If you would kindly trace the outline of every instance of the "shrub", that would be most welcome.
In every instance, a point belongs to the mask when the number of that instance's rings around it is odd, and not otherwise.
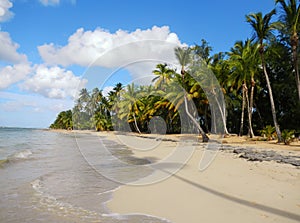
[[[282,138],[285,145],[289,145],[290,143],[295,137],[294,132],[295,134],[295,130],[286,130],[286,129],[282,131]]]
[[[271,126],[272,125],[267,125],[265,128],[259,131],[261,133],[261,137],[262,136],[268,140],[268,141],[276,138],[277,136],[275,131],[275,127]]]

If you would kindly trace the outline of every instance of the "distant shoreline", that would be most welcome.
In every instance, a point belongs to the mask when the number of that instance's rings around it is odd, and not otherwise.
[[[266,141],[260,140],[263,138],[258,136],[251,139],[246,136],[242,136],[232,135],[222,138],[218,135],[213,134],[209,134],[209,136],[213,140],[217,139],[219,143],[221,143],[224,145],[243,147],[253,147],[259,149],[268,149],[281,150],[300,151],[300,141],[295,141],[290,143],[290,145],[285,145],[282,143],[277,143],[277,140]],[[198,135],[188,134],[167,134],[163,135],[147,134],[141,134],[130,132],[103,131],[89,130],[75,130],[53,129],[44,129],[42,130],[57,132],[65,133],[90,134],[108,135],[121,134],[127,134],[133,136],[139,137],[150,138],[162,137],[171,140],[179,141],[180,137],[191,136],[196,139],[200,139]],[[199,141],[200,144],[203,143]]]

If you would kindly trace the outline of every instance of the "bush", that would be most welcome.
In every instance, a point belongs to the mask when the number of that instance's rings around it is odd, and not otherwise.
[[[262,136],[268,140],[268,141],[274,139],[276,139],[277,135],[275,129],[276,128],[270,125],[267,125],[265,128],[259,131],[261,133],[261,137]]]
[[[286,130],[286,129],[282,131],[282,139],[285,145],[289,145],[290,143],[295,137],[294,132],[295,134],[295,130]]]

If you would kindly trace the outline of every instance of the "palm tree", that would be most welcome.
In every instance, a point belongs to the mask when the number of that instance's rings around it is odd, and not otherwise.
[[[53,124],[51,124],[50,128],[57,129],[65,129],[69,130],[73,129],[72,112],[71,110],[66,110],[68,111],[63,111],[59,113],[56,119]]]
[[[164,86],[164,91],[166,86],[167,85],[169,84],[172,77],[175,72],[171,69],[167,67],[169,66],[165,63],[166,64],[158,64],[156,65],[156,69],[151,72],[156,75],[158,75],[151,81],[156,81],[155,85],[157,89],[158,88],[162,88],[160,87]]]
[[[138,131],[139,134],[141,134],[141,132],[138,125],[136,115],[139,114],[139,106],[141,105],[141,101],[137,99],[138,95],[134,83],[130,84],[132,85],[128,85],[126,91],[124,91],[121,93],[122,101],[119,103],[120,109],[118,116],[122,119],[126,116],[129,123],[134,122],[134,124],[136,131]],[[130,118],[131,116],[133,119],[133,120]]]
[[[241,89],[242,93],[242,108],[241,119],[240,132],[240,136],[242,136],[243,132],[244,115],[244,111],[247,106],[248,121],[249,125],[249,134],[251,138],[254,136],[252,125],[252,117],[253,99],[255,83],[254,77],[257,67],[256,46],[252,44],[249,39],[245,41],[245,43],[241,41],[237,41],[234,46],[228,54],[230,56],[229,63],[230,68],[232,72],[229,78],[229,85],[234,86],[238,89],[237,90]],[[251,96],[249,101],[248,86],[250,82],[251,86]]]
[[[93,114],[98,108],[103,96],[101,91],[97,88],[94,88],[92,92],[89,100],[87,106],[92,113]]]
[[[81,89],[80,94],[79,92],[78,104],[80,104],[82,109],[85,109],[85,107],[89,101],[90,100],[90,96],[88,90],[86,88],[82,88],[84,89]]]
[[[295,75],[298,93],[299,100],[300,102],[300,81],[299,77],[298,58],[298,52],[299,38],[298,34],[300,27],[299,28],[300,20],[299,22],[300,12],[300,7],[299,3],[298,6],[296,0],[288,0],[287,4],[285,0],[276,0],[276,4],[280,4],[283,12],[282,13],[280,17],[280,19],[282,22],[282,28],[281,30],[285,35],[289,36],[289,43],[291,47],[292,51],[293,64],[295,72]]]
[[[277,11],[273,10],[272,11],[264,16],[263,16],[261,12],[257,13],[253,13],[246,16],[246,18],[247,22],[251,25],[255,32],[255,37],[258,41],[259,45],[259,51],[261,59],[263,71],[265,76],[269,93],[271,107],[273,120],[276,131],[278,137],[278,141],[281,142],[282,141],[280,128],[277,122],[275,106],[273,97],[272,90],[267,71],[266,66],[264,55],[265,49],[264,44],[264,40],[267,40],[271,35],[272,37],[272,31],[276,29],[278,27],[278,23],[274,22],[272,23],[270,22],[272,17],[276,12]]]
[[[197,43],[192,49],[194,53],[202,58],[206,63],[208,65],[210,64],[213,58],[211,57],[210,56],[211,50],[212,52],[212,47],[210,46],[209,45],[207,41],[203,39],[201,41],[201,45],[197,45]]]
[[[120,83],[117,83],[113,89],[116,93],[117,95],[123,88],[123,84],[119,82]]]
[[[182,83],[184,91],[184,95],[183,95],[185,106],[185,110],[188,116],[197,127],[202,137],[202,141],[204,142],[208,142],[209,138],[201,127],[197,120],[196,120],[190,112],[188,106],[188,102],[187,92],[184,90],[188,90],[185,88],[187,87],[185,83],[188,80],[185,80],[186,71],[185,70],[186,66],[188,66],[192,61],[191,48],[182,48],[178,47],[176,48],[175,49],[175,55],[178,61],[181,66]]]

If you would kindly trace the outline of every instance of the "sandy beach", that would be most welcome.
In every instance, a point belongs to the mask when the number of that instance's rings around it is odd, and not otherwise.
[[[199,143],[188,162],[175,174],[166,179],[156,183],[140,186],[124,185],[113,193],[113,198],[106,204],[112,213],[125,214],[141,213],[166,219],[173,223],[225,222],[300,222],[300,168],[290,164],[279,163],[275,161],[254,162],[243,159],[231,150],[219,150],[213,162],[203,171],[199,171],[199,162],[205,150]],[[223,138],[224,146],[234,148],[244,148],[267,151],[273,151],[284,156],[300,157],[299,142],[294,143],[290,146],[278,145],[273,142],[258,142],[248,141],[244,138],[237,137]],[[168,140],[162,141],[153,149],[145,151],[132,149],[134,157],[145,158],[152,162],[158,162],[170,154],[178,144],[179,135],[175,136],[164,136]],[[134,135],[127,135],[125,139],[135,145],[142,140],[156,140],[152,139],[138,137]],[[119,140],[118,135],[103,133],[93,133],[103,135],[113,140]]]

